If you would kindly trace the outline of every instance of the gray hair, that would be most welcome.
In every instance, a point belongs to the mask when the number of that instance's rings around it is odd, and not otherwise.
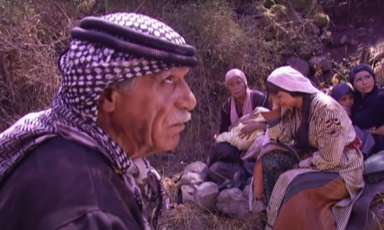
[[[131,91],[135,86],[138,78],[136,77],[134,78],[129,79],[119,82],[118,82],[112,85],[119,89],[125,91]]]

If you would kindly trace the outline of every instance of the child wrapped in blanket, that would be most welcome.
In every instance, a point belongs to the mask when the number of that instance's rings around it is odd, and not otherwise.
[[[264,130],[257,130],[251,135],[247,138],[241,138],[239,134],[240,134],[242,129],[247,122],[266,122],[261,114],[261,112],[268,112],[269,110],[263,107],[257,107],[249,114],[247,114],[240,118],[238,122],[230,131],[221,133],[215,137],[216,142],[227,142],[236,147],[240,150],[248,150],[250,147],[255,141],[258,138],[264,137]]]

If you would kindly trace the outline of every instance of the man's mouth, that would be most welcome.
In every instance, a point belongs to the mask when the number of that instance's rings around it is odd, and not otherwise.
[[[176,123],[178,124],[174,124],[169,127],[181,128],[185,128],[185,123]]]

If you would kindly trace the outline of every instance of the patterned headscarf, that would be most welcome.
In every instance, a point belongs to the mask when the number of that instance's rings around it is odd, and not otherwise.
[[[124,81],[132,78],[155,73],[180,65],[169,61],[163,62],[161,58],[151,59],[136,55],[113,48],[100,42],[92,42],[86,39],[77,39],[75,28],[72,32],[73,39],[68,48],[59,59],[59,66],[62,76],[62,84],[49,109],[35,113],[31,113],[23,117],[7,130],[0,134],[0,182],[14,165],[22,159],[27,152],[36,147],[44,141],[54,136],[59,135],[98,150],[108,157],[118,170],[122,172],[126,184],[133,193],[139,206],[142,210],[147,230],[152,228],[161,229],[161,225],[158,223],[164,207],[163,190],[161,179],[159,175],[144,158],[132,161],[127,154],[101,129],[96,124],[98,113],[98,100],[104,90],[115,83]],[[185,43],[183,38],[170,27],[159,21],[143,15],[132,13],[116,13],[93,19],[95,19],[127,28],[131,31],[143,34],[154,39],[181,47],[192,48]],[[160,53],[157,48],[140,44],[143,50],[143,56],[150,51]],[[135,40],[123,39],[126,41],[119,40],[116,44],[124,42],[131,45]],[[183,59],[182,55],[176,49],[174,55]],[[85,32],[86,22],[82,28],[77,28],[77,31]],[[197,61],[189,62],[189,66],[196,65]],[[100,32],[100,30],[92,29],[90,33]],[[109,31],[105,36],[112,36]],[[115,36],[116,40],[123,38]]]

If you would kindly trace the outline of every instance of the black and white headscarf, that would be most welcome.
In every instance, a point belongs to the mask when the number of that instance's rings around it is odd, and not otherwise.
[[[98,100],[104,89],[115,83],[136,77],[156,73],[170,68],[176,65],[156,60],[150,60],[109,48],[98,43],[73,39],[65,53],[60,57],[59,66],[62,76],[62,84],[49,109],[35,113],[31,113],[23,117],[7,130],[0,134],[0,181],[12,169],[15,164],[21,160],[26,153],[44,141],[56,135],[60,135],[98,150],[107,156],[122,173],[126,184],[134,194],[137,202],[143,211],[147,229],[153,228],[158,229],[162,228],[159,222],[162,211],[165,206],[163,197],[164,193],[160,176],[145,159],[131,160],[125,152],[102,130],[96,124],[98,113]],[[100,19],[126,27],[141,33],[150,35],[166,41],[181,45],[186,44],[183,38],[171,28],[162,22],[143,15],[132,13],[116,13],[100,17]]]

